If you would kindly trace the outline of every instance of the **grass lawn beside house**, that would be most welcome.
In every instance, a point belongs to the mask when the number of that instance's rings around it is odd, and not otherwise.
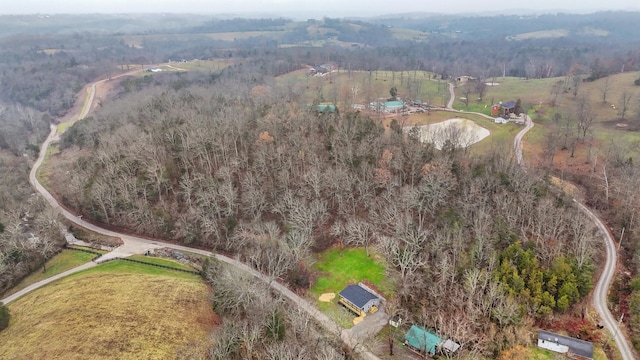
[[[365,281],[373,285],[386,296],[393,294],[394,290],[393,284],[386,273],[383,256],[370,249],[370,255],[368,258],[364,248],[349,248],[344,250],[341,257],[339,249],[330,249],[319,255],[314,269],[319,272],[319,276],[313,286],[311,287],[310,292],[316,298],[322,294],[332,292],[337,294],[350,284],[357,284],[358,282]]]
[[[386,274],[384,259],[380,254],[370,249],[370,256],[367,258],[365,248],[348,248],[343,251],[341,256],[339,249],[330,249],[320,254],[317,259],[314,268],[318,275],[314,285],[310,288],[309,293],[316,301],[316,306],[324,313],[344,328],[352,328],[354,315],[338,304],[339,294],[348,284],[356,284],[363,281],[372,285],[386,297],[393,295],[395,288],[392,278]],[[335,293],[336,297],[330,302],[322,302],[318,301],[319,296],[325,293]]]

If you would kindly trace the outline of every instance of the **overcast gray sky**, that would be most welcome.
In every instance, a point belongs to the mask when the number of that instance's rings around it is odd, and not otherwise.
[[[407,13],[413,11],[447,13],[470,13],[474,12],[493,13],[510,12],[514,10],[553,11],[590,12],[600,10],[640,10],[637,0],[515,0],[508,1],[500,0],[351,0],[0,0],[0,14],[71,13],[160,13],[165,12],[211,14],[281,13],[285,14],[318,12],[316,17],[327,16],[364,16],[397,13]]]

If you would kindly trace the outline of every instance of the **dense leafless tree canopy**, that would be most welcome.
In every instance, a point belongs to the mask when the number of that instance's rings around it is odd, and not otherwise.
[[[99,75],[111,76],[119,62],[138,67],[171,56],[209,56],[233,58],[235,64],[223,70],[124,79],[94,115],[68,129],[58,144],[62,152],[48,178],[52,190],[68,208],[94,221],[132,232],[232,254],[274,281],[283,281],[302,294],[315,280],[311,270],[315,254],[331,247],[363,247],[367,254],[381,255],[397,287],[392,307],[415,323],[432,328],[464,345],[460,357],[494,356],[504,349],[528,342],[531,322],[549,320],[579,304],[591,289],[599,241],[590,221],[577,211],[571,199],[546,181],[543,172],[552,170],[557,150],[570,150],[572,157],[578,145],[593,141],[595,111],[580,85],[614,71],[620,65],[638,66],[634,52],[602,63],[593,49],[584,49],[584,58],[569,56],[575,48],[558,40],[559,50],[550,55],[547,45],[514,51],[515,43],[499,40],[443,41],[433,46],[418,47],[400,42],[353,49],[281,49],[271,40],[251,39],[222,44],[193,40],[180,43],[150,39],[141,49],[87,34],[73,37],[76,57],[66,52],[44,55],[45,39],[28,48],[15,37],[4,41],[23,57],[3,52],[1,88],[8,105],[0,105],[0,293],[43,262],[59,247],[60,229],[56,216],[32,190],[27,180],[30,165],[49,127],[50,117],[69,109],[80,86]],[[300,96],[307,84],[279,82],[275,77],[309,63],[334,62],[343,69],[368,71],[370,78],[383,69],[402,71],[397,81],[415,94],[421,86],[408,70],[432,70],[440,80],[467,73],[478,79],[462,89],[469,105],[470,96],[486,97],[488,79],[501,73],[529,78],[565,76],[551,88],[552,107],[565,92],[575,101],[575,112],[558,112],[554,119],[559,131],[545,136],[544,155],[547,168],[524,171],[503,148],[480,155],[470,147],[474,140],[452,127],[433,135],[449,142],[441,151],[419,141],[418,128],[405,132],[347,108],[319,113]],[[324,334],[305,313],[296,311],[266,285],[241,272],[211,262],[204,275],[213,288],[212,303],[221,316],[208,356],[214,359],[350,358],[335,334]],[[623,247],[639,272],[640,256],[637,250],[637,166],[632,162],[628,144],[613,142],[598,157],[589,155],[593,176],[574,179],[589,190],[588,204],[604,211],[615,232],[625,231]],[[375,95],[365,83],[327,93],[333,103],[351,104],[360,96],[372,101]],[[620,118],[630,118],[636,99],[624,92],[620,100]],[[609,83],[601,85],[602,102],[608,101]],[[389,33],[385,26],[374,26],[377,35]],[[338,28],[344,27],[340,21],[325,19]],[[350,33],[348,39],[359,39],[363,34]],[[318,102],[324,89],[317,87]]]
[[[113,104],[63,137],[66,150],[80,157],[63,171],[68,178],[57,188],[68,206],[97,220],[138,232],[235,253],[272,279],[284,278],[296,286],[307,270],[311,253],[330,245],[359,246],[380,251],[398,276],[400,304],[424,324],[441,324],[443,331],[466,340],[469,353],[490,354],[526,340],[525,317],[544,317],[577,301],[590,289],[590,276],[575,278],[578,273],[592,274],[595,239],[592,229],[571,204],[562,194],[553,192],[544,181],[522,171],[508,154],[475,155],[455,150],[438,152],[401,133],[385,131],[378,123],[359,113],[315,113],[282,89],[272,86],[273,95],[254,100],[241,74],[230,74],[209,86],[193,85],[174,91],[163,87],[151,88]],[[241,316],[256,297],[236,286],[227,293],[217,281],[230,274],[222,273],[213,283],[222,312]],[[509,274],[525,277],[527,265],[540,272],[541,292],[522,297],[522,288],[503,286],[502,282],[517,281]],[[568,280],[577,292],[565,292],[545,287],[559,257],[573,277]],[[537,259],[535,264],[519,264],[516,260],[525,249]],[[251,328],[224,327],[221,331],[251,333]],[[228,345],[218,344],[215,351],[220,351]]]

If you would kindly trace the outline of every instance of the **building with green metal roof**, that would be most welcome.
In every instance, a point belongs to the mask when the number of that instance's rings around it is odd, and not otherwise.
[[[331,113],[335,113],[337,108],[336,107],[335,105],[329,104],[318,104],[316,109],[317,109],[318,112],[323,112],[328,111]]]
[[[405,336],[405,341],[404,343],[415,351],[422,354],[427,353],[434,355],[436,351],[436,348],[443,340],[434,333],[413,324],[410,329]]]

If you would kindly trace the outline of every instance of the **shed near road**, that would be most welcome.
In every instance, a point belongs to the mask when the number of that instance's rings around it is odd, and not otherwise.
[[[572,358],[582,360],[589,360],[593,359],[593,343],[553,333],[541,330],[538,330],[538,347],[561,353],[563,353]]]
[[[378,307],[381,301],[380,297],[361,284],[349,285],[339,293],[340,298],[339,302],[359,316],[362,316],[371,311],[374,306]]]

